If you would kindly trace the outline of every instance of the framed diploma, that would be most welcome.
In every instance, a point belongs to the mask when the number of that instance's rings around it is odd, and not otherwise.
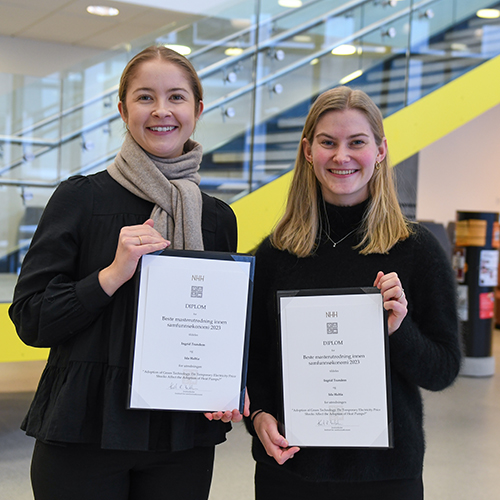
[[[392,448],[392,413],[391,409],[387,322],[381,293],[376,287],[339,289],[278,291],[278,309],[280,317],[280,337],[282,372],[283,412],[280,419],[283,433],[291,446],[308,447]]]
[[[138,295],[135,337],[132,350],[129,409],[141,409],[197,411],[243,410],[247,364],[254,267],[254,256],[215,252],[167,250],[162,253],[143,255],[138,270]]]

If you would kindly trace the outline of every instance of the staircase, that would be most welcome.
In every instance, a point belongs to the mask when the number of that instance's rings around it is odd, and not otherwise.
[[[193,50],[189,57],[198,71],[205,89],[205,111],[194,138],[203,144],[205,153],[202,165],[202,189],[231,203],[280,177],[291,168],[295,158],[303,123],[310,104],[319,93],[341,83],[365,90],[380,107],[385,117],[392,115],[500,53],[500,21],[480,19],[475,14],[479,8],[492,6],[484,1],[468,0],[353,0],[346,2],[328,0],[309,0],[297,9],[266,10],[257,2],[244,0],[224,16],[212,17],[146,41],[134,42],[128,51],[118,50],[105,60],[92,63],[83,68],[72,68],[62,74],[36,81],[0,97],[0,107],[6,119],[0,123],[0,188],[3,192],[0,202],[0,272],[16,272],[44,204],[60,181],[71,175],[102,170],[116,155],[123,139],[123,125],[116,109],[118,77],[127,61],[144,47],[153,43],[189,45]],[[246,21],[235,26],[234,19],[246,17]]]

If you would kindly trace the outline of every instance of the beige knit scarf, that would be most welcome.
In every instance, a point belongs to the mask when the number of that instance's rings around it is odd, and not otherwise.
[[[148,201],[155,203],[151,216],[156,230],[172,243],[170,248],[177,249],[204,250],[201,227],[202,205],[202,199],[199,187],[200,177],[198,172],[202,156],[202,146],[189,138],[184,147],[184,154],[176,158],[170,159],[161,158],[148,154],[138,145],[129,132],[127,132],[124,142],[114,161],[107,169],[109,173],[118,183],[137,196]]]

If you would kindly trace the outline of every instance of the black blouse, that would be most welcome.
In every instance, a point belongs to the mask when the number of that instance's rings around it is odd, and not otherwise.
[[[121,228],[142,223],[149,218],[153,205],[127,191],[104,171],[93,175],[72,177],[60,185],[48,203],[23,263],[9,313],[20,337],[26,344],[37,347],[51,347],[50,354],[33,401],[22,426],[27,434],[45,442],[88,445],[109,449],[134,450],[179,450],[223,442],[230,425],[219,422],[210,422],[200,413],[137,410],[126,410],[127,401],[131,345],[134,322],[135,293],[133,280],[125,283],[111,298],[103,291],[98,281],[98,273],[113,261]],[[202,230],[205,250],[236,252],[237,236],[235,215],[228,205],[203,193]],[[176,286],[173,282],[164,286]]]
[[[351,207],[339,207],[327,204],[323,230],[318,239],[318,246],[312,256],[301,258],[272,247],[268,238],[261,244],[256,254],[256,265],[248,379],[247,385],[251,399],[251,412],[261,409],[277,417],[281,405],[277,310],[276,294],[278,290],[341,288],[353,286],[373,286],[378,271],[398,273],[408,300],[408,313],[398,330],[389,336],[394,438],[394,449],[304,448],[282,466],[278,466],[273,458],[269,457],[258,439],[253,439],[253,453],[256,460],[285,470],[309,480],[353,482],[408,479],[418,477],[422,471],[425,445],[423,427],[423,410],[420,387],[437,392],[450,385],[458,374],[461,356],[459,343],[455,285],[455,278],[449,262],[437,240],[425,227],[415,224],[410,237],[397,243],[387,254],[362,255],[354,247],[361,240],[356,231],[334,247],[331,240],[337,242],[360,225],[367,203]]]

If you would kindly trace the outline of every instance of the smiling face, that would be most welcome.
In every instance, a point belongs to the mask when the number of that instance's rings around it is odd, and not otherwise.
[[[314,165],[314,171],[317,179],[321,186],[321,190],[325,201],[331,204],[349,206],[359,204],[369,197],[369,182],[374,172],[376,162],[380,162],[385,158],[387,151],[386,139],[384,137],[381,144],[377,145],[368,120],[362,112],[356,109],[329,111],[322,115],[318,121],[315,128],[312,143],[304,138],[302,146],[306,160]]]
[[[197,114],[195,97],[185,70],[176,64],[158,59],[153,59],[141,63],[136,69],[128,84],[126,94],[125,103],[120,102],[118,106],[123,120],[127,125],[129,132],[138,144],[146,151],[153,155],[164,158],[174,158],[182,155],[184,145],[193,132],[197,121],[203,109],[203,104],[199,101],[199,109]]]

